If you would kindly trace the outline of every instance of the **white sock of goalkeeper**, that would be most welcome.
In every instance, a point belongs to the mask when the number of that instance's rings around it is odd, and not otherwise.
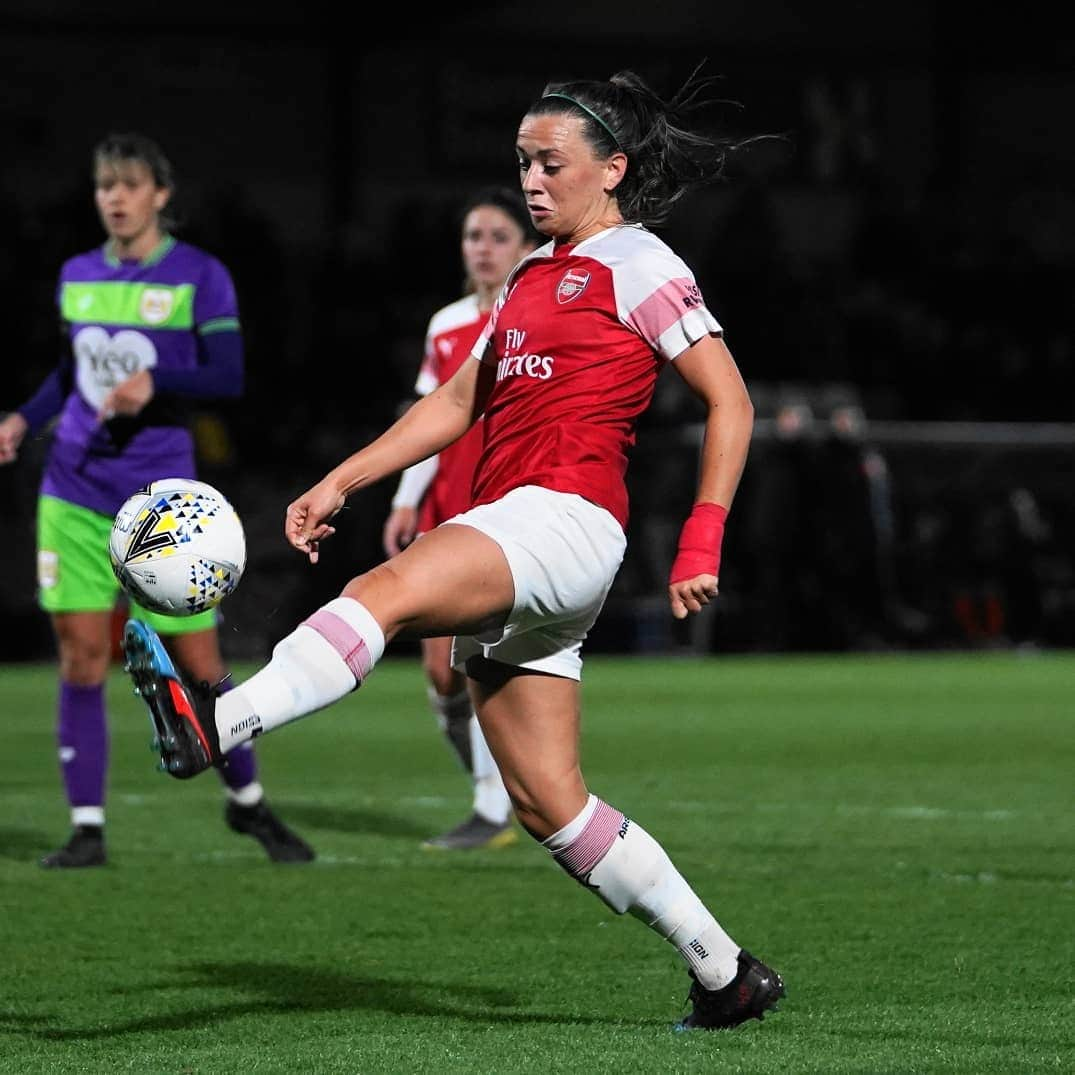
[[[330,705],[361,685],[385,650],[384,632],[367,609],[358,601],[343,596],[327,603],[275,646],[269,664],[218,699],[215,714],[221,749],[225,753],[240,743]]]
[[[735,977],[740,947],[728,936],[681,875],[658,843],[640,825],[591,794],[585,807],[573,821],[543,842],[563,869],[600,898],[617,914],[630,913],[674,945],[705,989],[720,989]]]

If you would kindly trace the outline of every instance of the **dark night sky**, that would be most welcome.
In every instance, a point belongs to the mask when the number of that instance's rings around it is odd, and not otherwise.
[[[385,425],[412,385],[425,321],[459,290],[456,204],[477,183],[516,181],[511,142],[519,117],[547,80],[634,69],[668,92],[703,59],[733,103],[719,117],[732,133],[783,136],[732,162],[728,184],[690,199],[666,230],[700,278],[764,416],[787,384],[820,393],[833,384],[851,386],[873,418],[895,421],[1075,421],[1069,378],[1075,347],[1069,312],[1075,304],[1075,155],[1069,125],[1075,110],[1075,42],[1057,33],[1042,12],[976,9],[968,20],[952,5],[794,4],[761,0],[661,6],[641,2],[540,9],[518,3],[454,5],[449,13],[420,21],[409,7],[379,11],[380,30],[342,29],[327,15],[254,3],[189,3],[163,8],[33,0],[2,0],[0,11],[3,225],[9,237],[0,264],[15,351],[0,411],[23,401],[56,360],[51,291],[62,259],[101,240],[88,177],[91,147],[108,129],[139,128],[161,141],[176,165],[186,237],[219,254],[232,268],[239,290],[251,372],[249,397],[224,415],[252,505],[262,482],[271,491],[299,484]],[[36,490],[37,468],[26,464],[0,475],[27,530]],[[355,545],[373,558],[384,505],[377,499],[362,516]],[[681,419],[675,396],[659,401],[652,424]],[[30,601],[29,583],[5,603]]]

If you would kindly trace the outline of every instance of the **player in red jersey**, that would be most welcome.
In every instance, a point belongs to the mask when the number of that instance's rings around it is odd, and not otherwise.
[[[548,241],[510,274],[469,361],[445,384],[419,401],[384,433],[335,467],[285,510],[285,537],[314,562],[349,494],[445,449],[483,416],[485,440],[475,479],[474,506],[423,535],[394,557],[361,575],[275,646],[270,663],[219,700],[182,680],[151,630],[132,621],[124,638],[132,677],[149,705],[168,772],[183,779],[207,768],[236,744],[324,707],[361,686],[392,637],[454,635],[453,662],[465,668],[476,711],[521,823],[563,869],[619,914],[630,913],[670,943],[688,965],[692,1010],[679,1029],[731,1028],[771,1010],[785,991],[781,976],[734,942],[649,832],[588,789],[579,762],[581,646],[604,601],[624,554],[627,499],[624,475],[638,417],[651,400],[657,376],[670,366],[698,397],[707,412],[694,507],[683,526],[667,586],[671,614],[679,619],[701,611],[716,595],[724,521],[738,488],[752,435],[754,409],[740,372],[688,266],[651,230],[691,186],[720,175],[730,142],[691,126],[710,80],[692,75],[669,101],[628,70],[609,79],[550,84],[524,115],[515,138],[519,172],[531,219]]]
[[[420,399],[448,381],[468,359],[510,271],[520,259],[537,245],[525,202],[518,191],[493,186],[476,192],[467,202],[462,211],[461,253],[465,276],[464,296],[438,310],[430,319],[425,338],[424,358],[414,388]],[[449,745],[473,780],[472,814],[458,826],[423,843],[429,849],[457,850],[504,847],[518,840],[512,820],[511,801],[473,711],[464,673],[451,665],[451,636],[421,639],[423,665],[430,704]],[[392,557],[420,535],[470,507],[474,471],[482,448],[482,424],[480,419],[459,439],[436,455],[407,469],[401,477],[383,533],[385,552]]]

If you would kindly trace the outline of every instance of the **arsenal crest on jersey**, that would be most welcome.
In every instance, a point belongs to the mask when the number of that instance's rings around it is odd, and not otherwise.
[[[556,291],[557,303],[565,304],[575,299],[584,291],[590,280],[590,272],[569,269],[560,280]]]

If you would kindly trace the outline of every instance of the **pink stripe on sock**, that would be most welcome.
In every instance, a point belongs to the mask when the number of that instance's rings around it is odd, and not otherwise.
[[[558,862],[566,871],[577,879],[585,878],[608,851],[619,832],[624,821],[624,814],[600,800],[591,817],[577,838],[570,845],[554,855]]]
[[[371,670],[373,664],[367,645],[360,635],[342,618],[322,608],[303,621],[303,625],[311,628],[321,634],[337,652],[360,684]]]

